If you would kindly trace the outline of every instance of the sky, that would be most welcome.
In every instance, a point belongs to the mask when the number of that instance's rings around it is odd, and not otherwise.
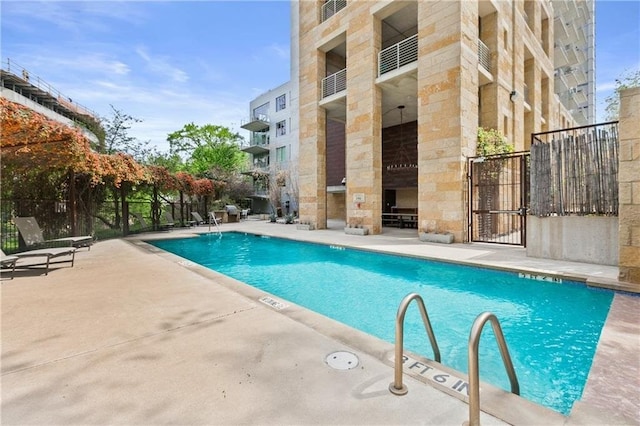
[[[0,42],[3,69],[9,63],[26,68],[32,77],[37,76],[70,98],[104,117],[112,117],[111,106],[142,121],[133,125],[129,133],[141,141],[149,141],[161,151],[168,151],[167,135],[189,123],[222,125],[248,136],[240,127],[242,120],[249,118],[249,102],[255,97],[288,81],[290,74],[290,1],[144,1],[0,0],[1,37]],[[604,99],[614,90],[615,79],[627,72],[640,69],[640,0],[613,1],[597,0],[596,5],[596,93],[598,108],[598,121],[603,121]]]

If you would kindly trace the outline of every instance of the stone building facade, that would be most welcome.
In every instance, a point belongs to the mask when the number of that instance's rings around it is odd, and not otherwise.
[[[551,1],[396,1],[297,1],[299,61],[299,153],[300,219],[322,230],[332,217],[365,227],[373,235],[382,232],[382,214],[392,208],[417,212],[417,228],[429,226],[440,232],[452,232],[457,243],[467,239],[467,163],[476,153],[477,129],[481,127],[498,129],[520,151],[529,150],[531,133],[579,124],[566,95],[557,92],[569,70],[564,59],[562,70],[555,65],[557,52],[576,53],[567,44],[557,48],[556,29],[566,29],[567,21],[558,18]],[[589,1],[572,2],[577,14],[588,19],[593,10]],[[579,85],[567,92],[577,93]]]

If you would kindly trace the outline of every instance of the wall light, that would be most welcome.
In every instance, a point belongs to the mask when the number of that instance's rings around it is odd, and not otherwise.
[[[515,90],[510,93],[510,101],[513,102],[515,101],[518,95],[516,91]]]

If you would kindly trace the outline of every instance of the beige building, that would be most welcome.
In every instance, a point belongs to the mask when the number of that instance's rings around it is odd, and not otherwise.
[[[374,234],[381,232],[385,211],[415,213],[415,219],[404,225],[453,233],[456,242],[467,240],[467,163],[475,154],[478,127],[498,129],[520,151],[528,150],[532,133],[587,123],[593,116],[593,1],[560,2],[542,1],[398,1],[329,1],[296,1],[299,24],[299,149],[300,219],[322,230],[330,218],[343,218],[348,225],[359,225]]]

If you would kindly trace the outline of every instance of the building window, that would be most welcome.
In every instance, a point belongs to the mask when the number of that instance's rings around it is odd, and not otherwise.
[[[282,147],[276,148],[276,162],[280,162],[279,163],[287,161],[286,150],[286,146]]]
[[[282,110],[286,108],[286,94],[284,94],[276,98],[276,111],[278,111]]]
[[[282,121],[276,123],[276,136],[279,136],[286,135],[286,120],[282,120]]]
[[[253,117],[251,118],[264,121],[268,121],[268,114],[269,104],[268,102],[266,103],[261,105],[253,109]]]

